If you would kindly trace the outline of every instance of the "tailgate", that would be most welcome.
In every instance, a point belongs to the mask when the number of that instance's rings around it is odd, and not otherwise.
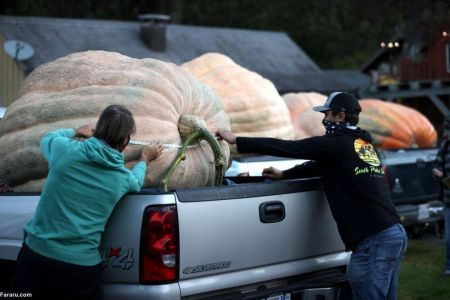
[[[177,205],[180,235],[180,286],[182,295],[197,293],[203,288],[211,290],[230,287],[234,278],[241,284],[298,274],[299,270],[309,272],[326,267],[328,262],[342,265],[347,256],[341,253],[344,249],[321,186],[320,179],[245,184],[192,190],[177,191]],[[222,278],[220,274],[230,275]]]

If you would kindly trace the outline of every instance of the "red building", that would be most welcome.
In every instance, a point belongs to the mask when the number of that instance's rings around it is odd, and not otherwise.
[[[434,39],[406,39],[399,37],[380,43],[380,49],[361,67],[361,71],[371,77],[371,84],[367,87],[360,90],[358,95],[362,98],[373,98],[405,104],[418,110],[428,117],[440,133],[444,117],[450,114],[450,29],[438,34]]]
[[[412,59],[408,57],[403,57],[400,61],[400,77],[401,81],[424,80],[435,80],[450,79],[450,32],[443,32],[441,36],[431,42],[429,46],[425,46],[420,52],[417,59]]]

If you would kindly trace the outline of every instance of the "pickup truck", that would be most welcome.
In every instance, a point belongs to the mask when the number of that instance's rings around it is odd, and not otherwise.
[[[437,148],[424,148],[420,149],[411,149],[385,150],[379,151],[381,160],[385,168],[385,176],[390,192],[392,200],[401,218],[403,224],[412,237],[419,237],[426,226],[431,225],[438,226],[439,222],[443,222],[443,203],[438,200],[440,188],[438,181],[432,178],[431,172],[438,150]]]
[[[103,272],[102,292],[104,299],[210,299],[347,299],[351,297],[345,273],[350,254],[345,252],[323,191],[320,178],[312,178],[271,182],[259,176],[241,177],[234,176],[237,171],[258,163],[262,166],[272,165],[281,169],[300,162],[279,159],[272,162],[259,162],[251,163],[234,161],[227,175],[229,185],[162,192],[155,189],[145,189],[138,193],[128,194],[119,202],[107,224],[102,240]],[[22,244],[24,226],[32,216],[39,200],[39,193],[0,193],[0,283],[4,289],[11,277],[17,256]]]

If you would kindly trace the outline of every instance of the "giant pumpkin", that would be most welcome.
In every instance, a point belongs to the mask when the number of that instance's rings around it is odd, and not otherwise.
[[[368,99],[359,101],[362,109],[358,126],[368,131],[373,136],[373,144],[378,147],[384,149],[393,149],[417,147],[431,147],[436,145],[437,134],[433,126],[425,116],[416,110],[403,105],[374,99]],[[291,113],[292,122],[296,133],[296,137],[300,139],[313,136],[323,135],[325,131],[321,123],[323,118],[323,114],[312,111],[313,106],[323,105],[327,97],[316,93],[299,93],[295,94],[291,93],[283,96]]]
[[[373,144],[384,149],[392,149],[418,147],[431,147],[436,145],[437,135],[436,131],[428,119],[422,114],[416,110],[400,104],[374,99],[367,99],[359,101],[363,111],[360,116],[359,126],[364,129],[370,132],[374,140]]]
[[[133,113],[138,131],[132,139],[152,142],[159,141],[165,144],[181,144],[182,140],[179,132],[180,120],[199,119],[212,133],[221,128],[229,128],[229,120],[216,93],[176,65],[152,59],[135,59],[116,53],[101,51],[88,51],[69,55],[38,67],[26,78],[20,93],[20,98],[11,104],[1,124],[0,133],[0,177],[6,180],[14,186],[16,191],[39,191],[48,172],[47,165],[39,149],[39,140],[44,133],[59,128],[74,128],[86,124],[95,125],[100,114],[105,107],[112,104],[120,104],[125,106]],[[185,159],[174,172],[168,187],[177,188],[198,187],[212,184],[215,177],[214,159],[211,148],[203,141],[196,147],[187,148]],[[158,159],[150,163],[145,180],[145,187],[158,186],[170,163],[174,161],[178,154],[179,148],[166,148]],[[131,167],[139,157],[142,147],[129,145],[125,151],[127,166]],[[229,146],[222,141],[220,147],[226,161],[229,156]]]
[[[216,53],[208,53],[183,64],[182,67],[205,83],[216,91],[223,101],[224,108],[230,118],[231,128],[236,135],[247,136],[258,136],[282,138],[289,139],[294,137],[294,132],[290,121],[289,112],[283,100],[272,83],[258,74],[242,67],[237,64],[230,58],[224,55]]]
[[[315,106],[320,106],[324,104],[327,97],[321,94],[314,92],[302,93],[290,93],[283,95],[283,98],[286,103],[291,115],[291,121],[294,127],[296,138],[301,139],[313,136],[319,136],[325,134],[325,130],[322,124],[323,114],[311,110]]]

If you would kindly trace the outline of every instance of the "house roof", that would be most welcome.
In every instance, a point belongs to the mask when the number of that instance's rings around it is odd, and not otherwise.
[[[16,39],[24,41],[31,45],[35,52],[34,56],[25,61],[21,61],[21,66],[27,74],[40,65],[75,52],[90,50],[101,50],[117,52],[135,58],[153,58],[174,63],[178,65],[208,52],[216,52],[224,54],[232,58],[238,64],[250,70],[254,71],[271,80],[280,92],[313,90],[318,91],[348,90],[349,86],[330,78],[311,60],[305,52],[292,41],[286,33],[282,32],[263,31],[223,28],[178,25],[168,24],[166,32],[166,50],[162,52],[157,52],[150,49],[140,37],[140,31],[141,23],[121,21],[35,17],[0,16],[0,32],[6,40]]]
[[[402,47],[398,47],[400,48],[384,48],[380,49],[372,56],[360,67],[360,71],[364,73],[369,74],[371,70],[376,69],[380,63],[385,62],[389,62],[391,56],[393,57],[397,57],[403,53],[404,51]]]
[[[388,53],[387,48],[382,48],[378,50],[365,62],[363,64],[360,68],[361,71],[367,73],[377,65],[380,61],[385,59],[385,57],[387,54]]]
[[[340,70],[330,69],[328,70],[324,70],[327,76],[334,80],[339,82],[344,85],[346,85],[351,89],[348,91],[356,92],[362,87],[368,86],[370,83],[370,77],[367,75],[357,70]]]
[[[287,76],[283,79],[286,86],[302,86],[302,90],[284,90],[283,93],[292,92],[296,92],[300,91],[305,92],[313,92],[328,93],[336,91],[353,91],[350,85],[329,76],[325,72],[321,71],[322,72],[304,72],[293,74]],[[276,75],[268,74],[267,78],[273,81]]]
[[[360,67],[360,71],[364,73],[369,73],[371,70],[376,68],[380,63],[381,62],[389,60],[389,55],[392,54],[398,55],[398,54],[402,53],[404,45],[402,37],[396,36],[390,39],[391,44],[392,43],[396,42],[400,43],[400,47],[391,48],[385,47],[379,49]]]

